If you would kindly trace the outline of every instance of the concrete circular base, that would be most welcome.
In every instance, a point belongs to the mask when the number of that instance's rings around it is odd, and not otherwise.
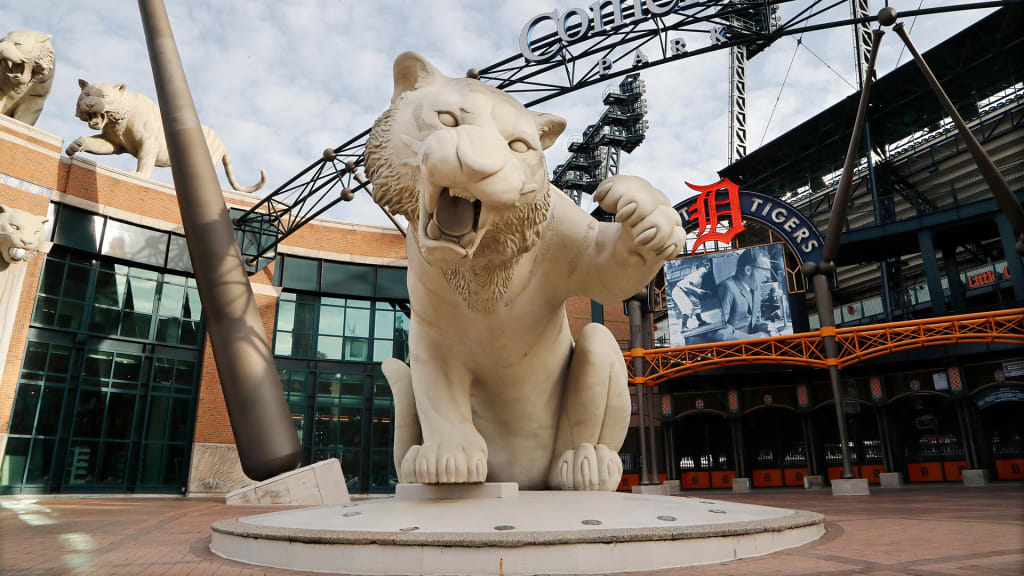
[[[661,569],[719,562],[766,554],[812,542],[824,533],[822,514],[696,498],[608,493],[607,492],[523,492],[514,497],[408,502],[391,498],[270,513],[214,523],[211,550],[225,558],[258,565],[298,570],[358,574],[499,574],[507,575],[545,573],[588,574]]]

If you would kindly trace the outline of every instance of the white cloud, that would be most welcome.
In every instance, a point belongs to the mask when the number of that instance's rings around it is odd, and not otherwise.
[[[166,0],[169,16],[201,120],[218,132],[231,154],[241,185],[255,181],[261,167],[269,173],[268,192],[319,158],[324,148],[337,146],[365,129],[386,106],[391,94],[391,61],[404,50],[418,50],[449,75],[460,75],[472,67],[481,68],[517,53],[520,28],[533,14],[588,5],[590,0],[459,1],[391,1],[372,2],[233,0],[201,3],[184,0]],[[647,177],[676,201],[690,195],[683,182],[709,183],[728,162],[728,73],[726,52],[721,51],[644,71],[651,128],[646,142],[631,155],[623,155],[621,171]],[[73,115],[80,77],[97,82],[122,82],[155,100],[155,92],[139,16],[134,2],[99,0],[81,4],[50,1],[0,3],[0,20],[6,29],[31,28],[54,34],[58,75],[38,127],[69,140],[91,132]],[[781,39],[748,65],[748,149],[757,148],[774,106],[767,142],[854,91],[836,73],[855,83],[851,30],[835,29],[805,34],[776,108],[775,101],[797,42],[791,37]],[[537,106],[570,120],[565,136],[548,153],[549,169],[566,159],[568,135],[578,134],[601,113],[601,88],[595,86]],[[988,13],[977,10],[918,18],[912,36],[923,51]],[[389,225],[378,209],[364,196],[333,211],[331,215],[344,220]],[[885,37],[879,59],[879,73],[893,69],[902,43],[891,33]],[[135,168],[134,158],[108,156],[97,160],[129,171]],[[849,6],[844,2],[825,15],[834,20],[849,18]],[[782,18],[793,16],[807,1],[799,0],[783,5]],[[920,0],[890,1],[891,5],[903,11],[917,8]],[[702,34],[687,34],[691,48],[708,42]],[[154,172],[155,179],[171,182],[170,170],[165,168]],[[837,71],[830,70],[810,54],[811,50]],[[940,2],[925,0],[924,7],[934,7]]]

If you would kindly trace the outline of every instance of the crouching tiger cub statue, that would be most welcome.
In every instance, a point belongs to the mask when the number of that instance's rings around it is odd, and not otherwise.
[[[394,91],[390,108],[375,122],[366,147],[366,165],[377,202],[408,219],[408,286],[411,303],[410,364],[392,358],[382,365],[396,400],[395,462],[401,482],[452,483],[515,481],[522,489],[615,490],[623,471],[617,452],[624,441],[631,413],[624,359],[613,335],[601,324],[586,325],[574,342],[564,306],[568,296],[584,296],[614,307],[641,289],[669,257],[675,256],[685,241],[680,219],[663,193],[638,177],[616,176],[600,184],[595,196],[601,207],[616,216],[616,223],[599,223],[548,182],[544,153],[564,130],[566,121],[556,116],[532,112],[508,94],[470,78],[448,78],[418,54],[404,53],[394,63]]]
[[[103,155],[128,153],[137,158],[137,174],[150,179],[154,167],[169,167],[170,162],[161,114],[158,105],[144,95],[126,91],[125,84],[90,83],[80,79],[79,84],[81,89],[76,108],[76,117],[88,124],[90,128],[102,131],[99,135],[78,138],[68,145],[65,153],[70,157],[81,151]],[[214,165],[222,164],[231,187],[238,192],[256,192],[266,183],[266,173],[262,169],[260,181],[256,184],[248,187],[240,186],[235,179],[230,157],[218,134],[205,125],[201,125],[202,131]]]

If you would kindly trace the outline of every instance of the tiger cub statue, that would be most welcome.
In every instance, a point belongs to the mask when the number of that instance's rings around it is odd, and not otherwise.
[[[566,127],[562,117],[530,111],[511,96],[474,78],[448,78],[420,55],[405,52],[394,63],[394,92],[389,109],[375,122],[366,146],[366,164],[376,202],[407,218],[408,286],[411,306],[410,363],[389,359],[383,365],[396,405],[395,462],[401,482],[434,484],[515,481],[521,489],[616,490],[623,470],[618,452],[627,432],[631,409],[623,355],[612,333],[603,324],[588,324],[573,339],[565,311],[566,298],[580,295],[614,307],[638,292],[685,243],[681,219],[664,194],[639,177],[615,176],[600,183],[594,198],[616,221],[599,223],[549,182],[544,154]]]
[[[77,102],[76,117],[87,123],[91,129],[101,131],[100,135],[79,137],[65,149],[68,156],[81,152],[103,155],[128,153],[138,158],[136,173],[150,179],[154,167],[169,167],[170,163],[161,115],[158,105],[144,95],[127,91],[124,83],[117,84],[93,83],[79,79],[81,91]],[[261,180],[255,185],[247,187],[240,186],[235,179],[229,154],[216,132],[202,124],[202,130],[214,165],[221,163],[231,187],[238,192],[256,192],[266,183],[266,172],[261,170]]]

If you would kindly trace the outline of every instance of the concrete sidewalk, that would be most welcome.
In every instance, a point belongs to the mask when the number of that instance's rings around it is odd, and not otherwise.
[[[818,542],[770,556],[715,565],[652,573],[660,575],[719,575],[766,574],[843,576],[848,574],[897,575],[1018,575],[1024,573],[1024,484],[968,488],[953,485],[916,487],[887,491],[875,489],[870,497],[832,497],[829,491],[763,490],[741,495],[726,491],[702,491],[683,494],[756,504],[809,510],[825,514],[827,532]],[[45,498],[0,498],[0,575],[48,576],[66,574],[184,576],[284,575],[300,573],[245,565],[215,557],[209,550],[209,525],[214,521],[270,511],[265,507],[226,506],[219,500],[175,498],[121,498],[117,499]]]

